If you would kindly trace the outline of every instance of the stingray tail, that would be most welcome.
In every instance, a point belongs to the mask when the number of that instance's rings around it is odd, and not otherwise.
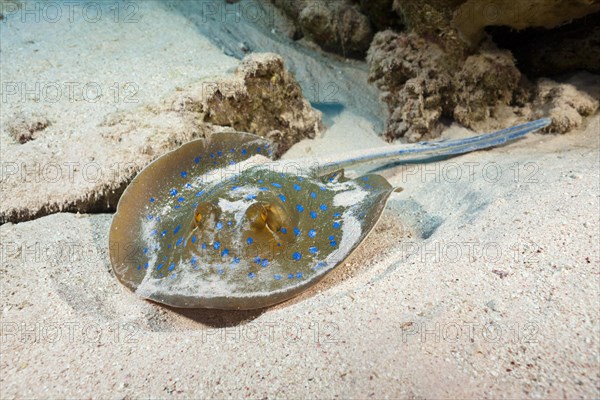
[[[366,152],[337,160],[333,158],[327,161],[320,172],[348,167],[355,165],[373,163],[403,163],[421,162],[438,158],[461,154],[497,146],[519,138],[531,132],[544,128],[551,123],[550,119],[544,118],[495,132],[462,139],[421,142],[416,144],[393,146]]]

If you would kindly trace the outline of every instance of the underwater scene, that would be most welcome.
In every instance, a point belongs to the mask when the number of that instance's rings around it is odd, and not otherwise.
[[[600,3],[594,0],[371,0],[0,0],[0,399],[116,398],[249,399],[598,398],[600,391]]]

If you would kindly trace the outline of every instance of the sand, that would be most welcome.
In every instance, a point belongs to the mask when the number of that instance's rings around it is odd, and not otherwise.
[[[107,256],[107,237],[112,215],[58,213],[30,221],[0,226],[0,314],[0,399],[8,398],[483,398],[592,398],[600,396],[599,354],[600,182],[600,115],[595,115],[579,130],[561,136],[534,134],[509,145],[430,164],[390,167],[379,172],[405,191],[393,194],[379,224],[356,252],[317,286],[290,301],[265,310],[234,312],[172,309],[136,298],[114,279]],[[238,61],[222,53],[225,48],[207,40],[207,33],[172,9],[149,1],[140,7],[144,22],[137,24],[41,23],[16,24],[1,22],[2,81],[35,79],[32,58],[59,60],[61,66],[45,70],[46,79],[63,81],[82,71],[78,79],[108,81],[132,73],[153,87],[139,99],[148,104],[197,78],[230,70]],[[323,66],[323,55],[316,54],[306,63],[329,71],[343,64],[340,83],[355,77],[357,85],[340,98],[344,110],[328,107],[329,129],[319,139],[301,142],[290,150],[285,158],[320,155],[381,145],[377,93],[360,92],[359,76],[367,76],[359,63],[333,59]],[[82,134],[85,124],[96,124],[116,109],[113,104],[3,103],[0,156],[17,146],[6,134],[5,118],[13,112],[42,112],[56,120],[47,135]],[[280,50],[289,60],[300,50],[277,39]],[[24,39],[36,42],[39,50],[28,57],[21,48]],[[128,40],[98,41],[105,51],[89,45],[98,37],[126,36]],[[78,57],[68,58],[65,43],[78,43]],[[443,137],[458,137],[469,133],[453,125]],[[129,49],[131,55],[116,62],[111,58],[119,49]],[[174,65],[188,72],[169,78],[165,75]],[[256,51],[271,43],[264,39],[251,44]],[[156,43],[170,43],[155,58]],[[87,113],[83,126],[75,123],[83,111]],[[250,42],[269,30],[247,35]],[[242,22],[230,31],[248,29]],[[107,60],[96,59],[99,50]]]

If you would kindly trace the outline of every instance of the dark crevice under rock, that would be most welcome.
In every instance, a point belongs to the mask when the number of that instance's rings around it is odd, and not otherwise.
[[[91,214],[112,213],[116,211],[117,205],[120,198],[134,176],[130,176],[127,180],[121,182],[119,186],[115,188],[104,188],[71,202],[59,203],[50,201],[41,207],[33,211],[29,208],[13,209],[8,213],[0,214],[0,225],[7,223],[17,223],[31,221],[49,215],[62,212],[71,213]]]
[[[517,31],[507,27],[488,27],[487,31],[499,47],[510,50],[516,59],[518,68],[531,79],[547,76],[552,76],[579,70],[586,70],[595,74],[600,74],[600,13],[595,13],[554,29],[530,28],[521,31]]]

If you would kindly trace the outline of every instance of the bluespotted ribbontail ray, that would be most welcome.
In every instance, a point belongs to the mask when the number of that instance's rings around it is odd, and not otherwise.
[[[158,158],[138,174],[121,197],[110,228],[109,249],[111,264],[119,281],[140,296],[170,306],[192,308],[245,309],[263,308],[291,298],[315,284],[345,259],[366,237],[378,220],[390,195],[395,189],[380,175],[368,174],[352,180],[343,177],[343,168],[358,164],[390,162],[410,162],[465,153],[502,144],[549,125],[548,118],[492,133],[463,139],[386,147],[344,156],[290,161],[272,161],[270,142],[250,133],[224,132],[190,142]]]

